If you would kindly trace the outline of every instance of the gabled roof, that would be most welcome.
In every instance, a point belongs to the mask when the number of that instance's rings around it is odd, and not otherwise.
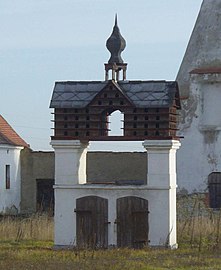
[[[115,81],[111,80],[109,80],[102,90],[100,90],[90,102],[88,105],[90,106],[91,102],[92,104],[94,100],[99,96],[103,94],[103,92],[105,92],[106,91],[108,87],[112,85],[119,93],[122,97],[124,97],[131,106],[135,106],[134,105],[125,93]],[[110,91],[109,89],[108,91]]]
[[[51,101],[50,108],[81,108],[87,106],[90,101],[106,86],[108,82],[96,81],[68,81],[66,82],[56,82],[55,85]]]
[[[14,130],[2,116],[0,114],[0,144],[7,144],[15,146],[31,147],[14,131]]]
[[[176,82],[172,81],[173,82],[163,81],[122,81],[118,83],[123,91],[127,95],[130,100],[132,100],[136,107],[168,107],[172,106],[175,96],[178,91],[178,87]],[[178,103],[177,106],[179,107]]]
[[[176,96],[178,96],[178,87],[176,81],[119,81],[117,82],[113,82],[115,86],[117,85],[124,95],[137,107],[171,107]],[[92,100],[110,81],[76,81],[74,82],[56,82],[55,85],[51,101],[50,108],[83,108],[87,106]],[[179,109],[180,105],[179,100],[176,100],[177,106]]]

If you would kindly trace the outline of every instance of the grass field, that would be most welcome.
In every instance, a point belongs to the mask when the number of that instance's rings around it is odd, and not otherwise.
[[[12,269],[16,270],[31,269],[43,269],[47,270],[54,269],[58,270],[75,269],[79,270],[84,269],[93,269],[101,270],[105,269],[122,270],[126,269],[130,270],[167,269],[189,269],[187,270],[208,269],[212,270],[221,269],[221,211],[213,211],[205,207],[204,202],[200,197],[190,198],[190,202],[187,199],[178,201],[178,238],[179,248],[176,250],[169,250],[164,248],[156,249],[145,247],[141,250],[123,249],[97,250],[81,250],[77,249],[69,250],[53,250],[53,218],[43,215],[35,215],[31,217],[22,218],[2,217],[0,220],[0,269]]]
[[[49,241],[40,241],[24,240],[19,242],[11,241],[0,241],[0,269],[40,269],[56,269],[58,270],[75,269],[79,270],[84,269],[98,269],[96,270],[107,269],[121,270],[126,269],[133,270],[141,269],[195,269],[221,269],[221,255],[219,250],[214,251],[210,250],[199,252],[198,248],[188,248],[182,247],[178,250],[152,249],[145,248],[141,250],[118,249],[93,251],[87,250],[63,250],[55,251],[52,249],[53,243]]]

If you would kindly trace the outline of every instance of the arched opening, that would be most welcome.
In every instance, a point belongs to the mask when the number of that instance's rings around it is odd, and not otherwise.
[[[109,115],[108,120],[109,124],[108,128],[109,128],[108,136],[123,136],[124,134],[124,113],[122,113],[122,112],[118,110],[113,112]]]

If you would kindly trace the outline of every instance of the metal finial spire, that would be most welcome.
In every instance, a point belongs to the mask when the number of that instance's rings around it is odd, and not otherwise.
[[[109,59],[108,63],[123,63],[123,60],[121,56],[121,52],[125,49],[126,45],[126,41],[125,40],[122,36],[120,32],[119,28],[117,24],[117,13],[115,16],[115,24],[111,35],[108,39],[106,43],[106,46],[109,51],[110,51],[111,55],[110,59]]]
[[[117,26],[117,12],[115,15],[115,26]]]

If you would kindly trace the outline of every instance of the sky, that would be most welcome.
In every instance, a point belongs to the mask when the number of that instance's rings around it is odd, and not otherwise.
[[[50,137],[53,133],[52,111],[49,106],[55,81],[104,80],[104,64],[109,60],[109,53],[105,46],[106,41],[112,31],[115,14],[118,13],[118,24],[122,35],[128,44],[122,55],[124,62],[128,63],[127,80],[175,80],[200,8],[202,0],[74,0],[0,0],[0,33],[1,37],[0,48],[0,113],[26,142],[30,144],[32,149],[38,151],[48,151],[53,150],[50,145]],[[98,142],[90,145],[90,150],[136,151],[143,151],[142,142],[119,142],[114,144]]]

